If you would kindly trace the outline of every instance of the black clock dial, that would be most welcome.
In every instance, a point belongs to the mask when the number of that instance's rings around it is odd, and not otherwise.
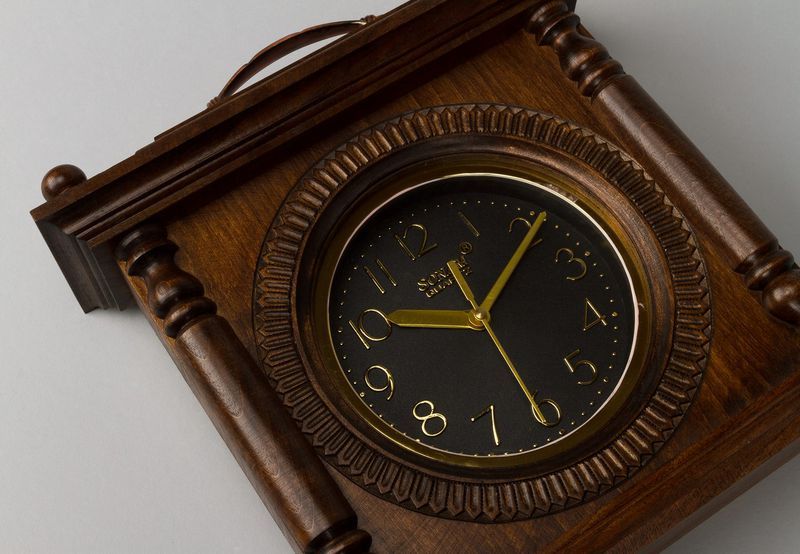
[[[609,235],[585,210],[552,187],[501,175],[468,174],[444,178],[414,187],[383,205],[359,225],[339,258],[329,288],[329,331],[338,367],[354,394],[403,445],[419,444],[448,453],[480,457],[518,454],[548,447],[569,436],[611,405],[633,356],[637,327],[637,301],[629,272]],[[459,277],[474,294],[477,310],[470,304]],[[489,308],[485,300],[493,289],[499,293]],[[494,286],[501,275],[510,275],[503,286]],[[540,216],[544,219],[535,234],[530,230]],[[520,246],[526,237],[531,241],[527,250]],[[511,260],[519,249],[518,264]]]

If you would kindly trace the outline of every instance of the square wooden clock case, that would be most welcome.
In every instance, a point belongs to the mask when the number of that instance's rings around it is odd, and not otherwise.
[[[379,17],[320,25],[272,44],[239,70],[206,110],[160,135],[136,154],[90,179],[74,166],[56,166],[42,180],[46,202],[31,213],[83,309],[140,307],[293,548],[306,552],[559,551],[630,550],[666,544],[793,452],[799,430],[800,272],[792,256],[662,110],[581,23],[570,0],[415,0]],[[341,34],[342,38],[247,88],[243,87],[270,63],[303,46]]]

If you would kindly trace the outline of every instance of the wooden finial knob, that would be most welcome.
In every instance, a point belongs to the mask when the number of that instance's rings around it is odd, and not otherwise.
[[[64,164],[55,167],[49,171],[47,173],[42,180],[41,186],[42,194],[46,200],[51,200],[70,188],[85,182],[87,178],[83,171],[74,165]]]

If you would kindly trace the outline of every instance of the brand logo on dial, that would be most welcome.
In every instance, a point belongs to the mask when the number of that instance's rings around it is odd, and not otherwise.
[[[417,287],[427,298],[431,298],[448,287],[454,285],[455,281],[451,271],[444,265],[443,265],[417,281]],[[472,268],[466,257],[472,250],[472,245],[468,242],[462,242],[459,246],[459,251],[461,255],[456,259],[456,263],[463,274],[468,277],[472,272]]]

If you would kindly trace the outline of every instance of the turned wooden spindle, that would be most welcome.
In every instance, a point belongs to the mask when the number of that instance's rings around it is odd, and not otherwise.
[[[542,5],[533,12],[527,24],[527,30],[535,36],[539,45],[552,47],[558,57],[562,69],[568,78],[576,83],[581,94],[588,97],[593,97],[615,78],[625,74],[621,64],[612,58],[606,48],[597,41],[579,31],[580,19],[570,8],[565,0],[555,0]]]
[[[143,279],[147,294],[145,308],[162,321],[164,334],[174,341],[178,364],[185,378],[263,501],[297,551],[331,554],[358,553],[368,552],[372,536],[357,527],[357,516],[308,441],[304,437],[226,320],[216,315],[216,304],[205,296],[201,281],[179,268],[174,259],[178,247],[168,239],[163,227],[149,223],[129,233],[119,243],[117,253],[129,276]]]
[[[620,64],[613,59],[601,44],[589,36],[581,26],[579,17],[573,13],[566,0],[553,0],[543,4],[532,13],[526,29],[536,37],[539,44],[553,49],[566,76],[577,84],[582,95],[591,98],[593,109],[613,134],[616,142],[639,161],[653,161],[647,168],[693,223],[700,226],[722,250],[731,269],[741,274],[747,287],[760,293],[760,302],[771,315],[795,327],[800,327],[800,273],[791,253],[780,248],[776,238],[713,166],[631,76],[625,74]]]
[[[792,254],[779,246],[776,239],[766,244],[766,247],[750,256],[742,263],[737,270],[745,275],[745,282],[749,289],[762,292],[762,302],[767,310],[775,316],[795,326],[800,328],[800,274]]]

